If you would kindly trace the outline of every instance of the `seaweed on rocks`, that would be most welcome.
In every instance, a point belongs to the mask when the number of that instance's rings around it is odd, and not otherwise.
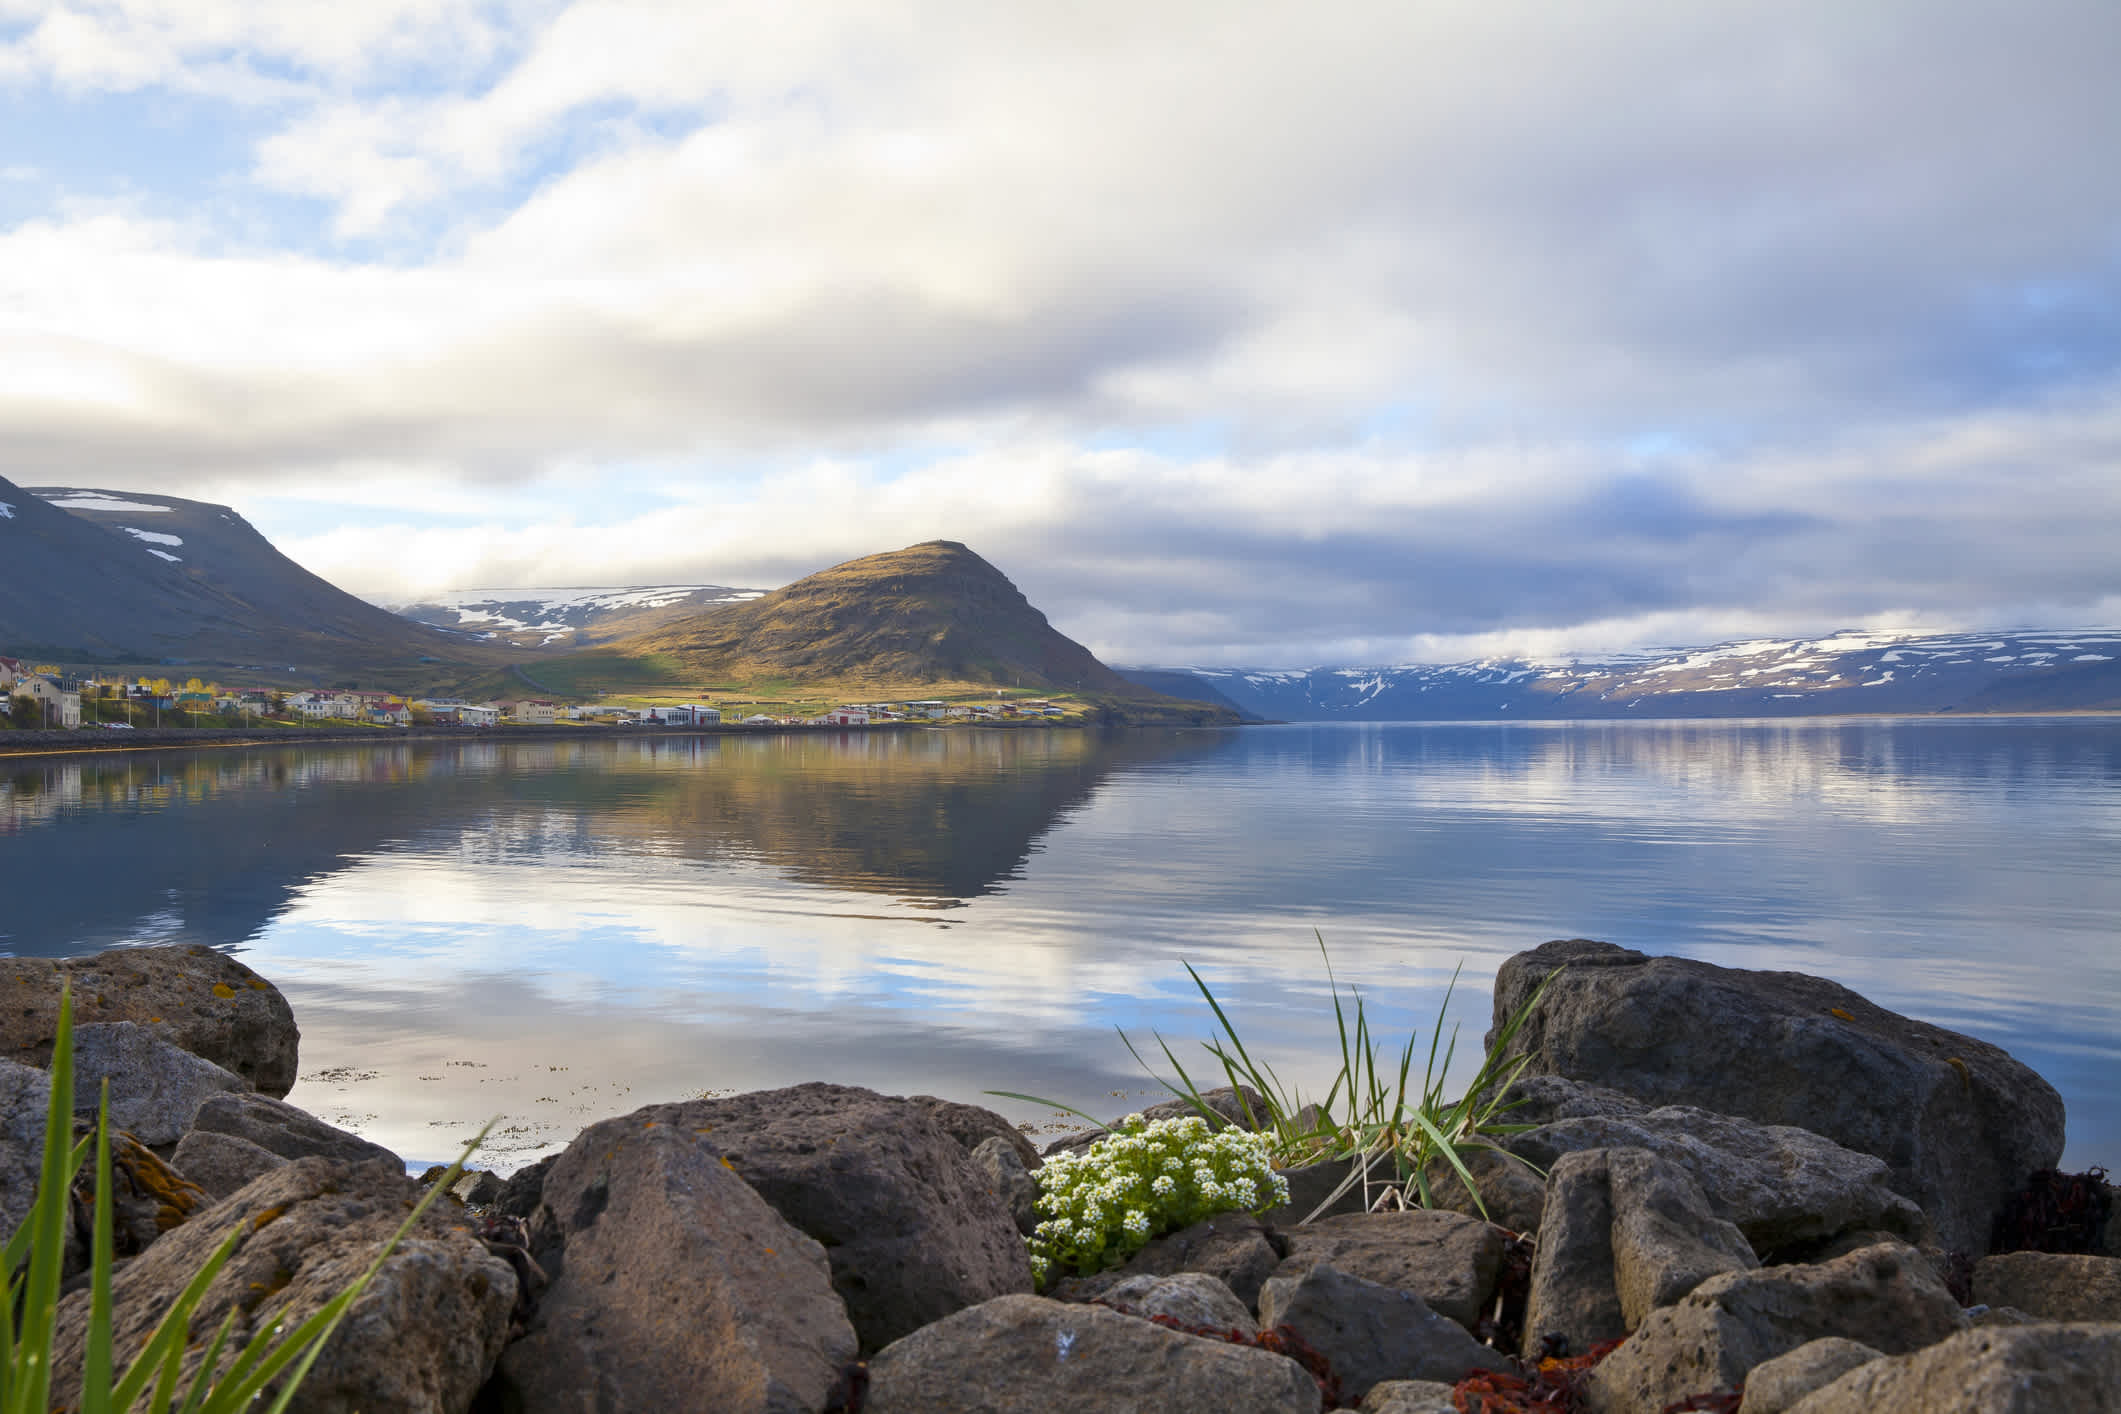
[[[1529,1377],[1486,1370],[1469,1375],[1454,1387],[1453,1403],[1464,1414],[1581,1414],[1587,1407],[1581,1399],[1583,1377],[1623,1342],[1624,1338],[1599,1343],[1579,1357],[1543,1357]]]
[[[2114,1193],[2104,1168],[2095,1167],[2076,1175],[2045,1168],[2031,1174],[2026,1187],[2011,1196],[1995,1220],[1989,1247],[1991,1255],[2020,1251],[2073,1254],[2095,1254],[2114,1207]]]

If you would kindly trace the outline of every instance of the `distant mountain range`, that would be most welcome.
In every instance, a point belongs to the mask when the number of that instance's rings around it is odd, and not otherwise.
[[[1317,668],[1300,670],[1203,667],[1119,669],[1133,681],[1165,693],[1228,706],[1252,720],[1333,721],[1805,716],[1841,714],[2121,710],[2121,629],[1913,635],[1846,632],[1815,639],[1761,639],[1584,660],[1487,659],[1446,665]]]
[[[217,665],[338,674],[450,664],[489,668],[523,656],[475,636],[419,625],[346,593],[287,558],[231,508],[166,496],[85,488],[20,487],[0,478],[0,653],[72,663]]]
[[[418,622],[548,652],[588,647],[683,621],[707,608],[762,598],[769,591],[709,585],[668,585],[625,588],[597,587],[466,589],[433,594],[414,601],[379,601],[384,608]]]

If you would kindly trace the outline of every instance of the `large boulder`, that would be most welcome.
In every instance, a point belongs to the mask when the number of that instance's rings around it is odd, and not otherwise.
[[[1388,1380],[1456,1381],[1476,1370],[1513,1370],[1515,1362],[1473,1339],[1460,1324],[1434,1312],[1411,1291],[1364,1280],[1321,1263],[1297,1275],[1273,1277],[1259,1296],[1261,1329],[1292,1332],[1325,1358],[1340,1382],[1343,1398],[1359,1399],[1376,1384]]]
[[[1563,1153],[1596,1148],[1649,1150],[1686,1171],[1702,1191],[1712,1212],[1741,1230],[1754,1252],[1767,1253],[1857,1230],[1884,1231],[1914,1242],[1925,1234],[1922,1210],[1890,1186],[1888,1165],[1875,1155],[1853,1151],[1804,1129],[1758,1122],[1684,1106],[1670,1106],[1633,1113],[1562,1118],[1508,1140],[1512,1151],[1549,1170]]]
[[[1009,1145],[1027,1171],[1034,1171],[1042,1164],[1038,1149],[1023,1132],[998,1113],[980,1106],[924,1095],[907,1096],[909,1102],[924,1108],[942,1129],[970,1152],[991,1139],[1001,1139]]]
[[[1592,1414],[1658,1414],[1676,1401],[1738,1388],[1752,1368],[1822,1336],[1840,1336],[1893,1355],[1920,1349],[1967,1328],[1964,1312],[1914,1249],[1896,1242],[1869,1247],[1825,1263],[1792,1265],[1729,1273],[1708,1279],[1676,1304],[1653,1311],[1628,1340],[1590,1372],[1582,1391]]]
[[[2033,1170],[2055,1167],[2063,1148],[2064,1109],[2055,1089],[1997,1046],[1884,1010],[1837,983],[1801,974],[1727,969],[1686,958],[1653,957],[1609,944],[1580,939],[1548,943],[1507,960],[1497,973],[1493,1004],[1498,1029],[1551,974],[1559,973],[1515,1041],[1531,1073],[1559,1075],[1612,1088],[1656,1105],[1680,1105],[1808,1130],[1888,1163],[1892,1186],[1925,1210],[1945,1247],[1970,1253],[1985,1250],[1993,1217]]]
[[[1129,1275],[1099,1296],[1096,1303],[1121,1313],[1145,1319],[1162,1318],[1197,1333],[1249,1330],[1254,1325],[1253,1312],[1219,1279],[1200,1272],[1186,1272],[1169,1276]]]
[[[1122,1267],[1088,1276],[1066,1278],[1055,1284],[1050,1294],[1057,1300],[1073,1302],[1101,1300],[1112,1287],[1139,1275],[1166,1276],[1194,1272],[1213,1276],[1227,1286],[1248,1309],[1255,1309],[1261,1285],[1274,1273],[1285,1255],[1285,1248],[1255,1215],[1228,1212],[1211,1217],[1182,1230],[1151,1240]]]
[[[2121,1259],[2106,1256],[2029,1252],[2016,1252],[1985,1257],[1974,1266],[1973,1293],[1976,1302],[1990,1306],[2015,1308],[2043,1320],[2061,1322],[2121,1322]]]
[[[292,1329],[333,1298],[363,1270],[417,1202],[418,1187],[396,1164],[307,1159],[277,1169],[169,1234],[118,1272],[113,1284],[114,1347],[120,1369],[127,1365],[180,1292],[231,1230],[245,1235],[193,1314],[184,1368],[188,1378],[223,1319],[235,1313],[229,1348],[240,1349],[259,1328],[273,1324]],[[447,1215],[430,1210],[381,1268],[322,1352],[289,1408],[303,1414],[463,1414],[500,1353],[516,1291],[514,1272]],[[90,1297],[84,1289],[61,1305],[53,1388],[78,1389]]]
[[[1275,1273],[1276,1278],[1294,1276],[1325,1263],[1345,1274],[1416,1294],[1431,1309],[1471,1331],[1494,1293],[1503,1254],[1503,1234],[1494,1226],[1453,1212],[1429,1210],[1382,1213],[1358,1213],[1325,1218],[1312,1225],[1285,1232],[1288,1254]]]
[[[1834,1382],[1851,1370],[1884,1357],[1881,1352],[1863,1343],[1836,1337],[1823,1337],[1766,1361],[1749,1371],[1737,1414],[1783,1414],[1809,1394]]]
[[[1612,1239],[1614,1282],[1626,1324],[1636,1329],[1653,1310],[1672,1304],[1712,1276],[1757,1268],[1757,1258],[1737,1228],[1715,1216],[1701,1190],[1686,1171],[1646,1149],[1606,1150],[1613,1216]]]
[[[230,1092],[250,1092],[250,1083],[211,1061],[163,1040],[154,1030],[129,1022],[87,1024],[74,1029],[75,1111],[94,1114],[105,1081],[109,1081],[110,1123],[150,1147],[174,1144],[189,1129],[199,1108],[211,1097]]]
[[[47,1126],[51,1084],[48,1072],[29,1066],[0,1060],[0,1242],[18,1228],[33,1206],[40,1177],[44,1137]]]
[[[1040,1219],[1036,1204],[1041,1192],[1038,1182],[1026,1168],[1017,1149],[1002,1137],[988,1137],[970,1149],[970,1158],[992,1192],[1008,1210],[1019,1232],[1028,1237],[1033,1234]]]
[[[382,1146],[331,1125],[286,1102],[255,1093],[216,1094],[201,1104],[192,1120],[192,1131],[227,1135],[245,1140],[284,1159],[324,1157],[356,1162],[383,1159],[404,1167],[400,1157]]]
[[[1614,1276],[1613,1213],[1608,1151],[1599,1149],[1565,1153],[1550,1170],[1544,1203],[1545,1220],[1539,1232],[1531,1269],[1524,1330],[1524,1350],[1532,1353],[1552,1345],[1579,1356],[1598,1343],[1625,1335],[1629,1329]]]
[[[1545,1183],[1542,1173],[1510,1150],[1484,1146],[1460,1148],[1457,1155],[1473,1181],[1470,1190],[1457,1169],[1441,1156],[1431,1159],[1425,1169],[1431,1198],[1430,1207],[1482,1218],[1514,1233],[1536,1232],[1543,1220]]]
[[[1314,1414],[1322,1407],[1318,1385],[1297,1363],[1266,1350],[1188,1335],[1096,1306],[1074,1305],[1027,1295],[1010,1295],[980,1303],[918,1330],[886,1347],[869,1364],[863,1414],[1046,1414],[1055,1410],[1093,1410],[1103,1414],[1163,1414],[1178,1410],[1214,1411],[1218,1414]]]
[[[2038,1324],[1967,1331],[1912,1354],[1865,1363],[1790,1407],[1790,1414],[2064,1414],[2121,1414],[2121,1324]]]
[[[713,1409],[738,1414],[796,1414],[821,1408],[856,1349],[856,1336],[835,1293],[824,1248],[789,1225],[728,1167],[709,1137],[636,1115],[602,1122],[580,1133],[547,1174],[534,1237],[539,1264],[552,1278],[525,1333],[506,1348],[496,1380],[503,1406],[529,1414],[590,1409],[641,1410]]]
[[[873,1350],[967,1305],[1033,1288],[1027,1248],[1011,1216],[966,1152],[920,1105],[859,1088],[813,1083],[785,1089],[648,1107],[636,1116],[709,1137],[735,1171],[793,1226],[824,1245],[837,1289],[864,1349]]]
[[[171,1157],[171,1165],[186,1179],[215,1198],[227,1197],[264,1174],[293,1160],[271,1151],[250,1140],[219,1132],[192,1130],[179,1141]]]
[[[62,983],[71,981],[76,1025],[128,1021],[150,1029],[165,1041],[212,1061],[269,1095],[284,1096],[296,1081],[299,1035],[289,1003],[271,983],[231,956],[200,944],[115,949],[85,957],[57,960],[16,957],[0,960],[0,985],[7,988],[8,1004],[0,1009],[0,1057],[39,1067],[48,1065],[55,1036]]]

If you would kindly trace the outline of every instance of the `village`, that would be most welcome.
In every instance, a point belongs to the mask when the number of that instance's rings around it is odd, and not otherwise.
[[[168,728],[194,726],[303,725],[429,726],[481,728],[554,725],[565,722],[624,727],[821,727],[856,728],[895,723],[969,724],[1068,719],[1070,710],[1044,698],[973,703],[928,699],[847,703],[815,715],[743,714],[702,702],[663,704],[567,703],[549,698],[527,697],[477,702],[455,697],[416,697],[350,688],[228,688],[193,677],[180,684],[161,678],[77,674],[0,655],[0,729],[48,730]]]

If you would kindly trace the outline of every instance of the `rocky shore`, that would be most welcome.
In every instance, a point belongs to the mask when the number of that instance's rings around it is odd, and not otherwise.
[[[389,1259],[292,1402],[302,1411],[1040,1411],[1583,1410],[1593,1414],[2121,1411],[2121,1231],[2103,1175],[2061,1177],[2064,1107],[2051,1086],[1997,1047],[1886,1011],[1823,978],[1734,970],[1574,939],[1519,953],[1496,979],[1497,1024],[1553,975],[1516,1045],[1528,1058],[1507,1149],[1468,1156],[1478,1194],[1438,1167],[1433,1209],[1364,1212],[1358,1190],[1309,1222],[1346,1165],[1288,1171],[1291,1202],[1262,1215],[1225,1214],[1151,1241],[1121,1267],[1035,1292],[1025,1245],[1042,1154],[1001,1116],[972,1105],[823,1084],[646,1107],[590,1126],[562,1153],[512,1177],[468,1173]],[[211,948],[131,948],[68,961],[0,960],[0,1225],[11,1231],[32,1203],[61,981],[76,998],[78,1096],[109,1082],[117,1148],[116,1338],[121,1362],[230,1230],[246,1234],[194,1318],[201,1338],[234,1311],[239,1342],[256,1323],[301,1320],[365,1263],[421,1193],[396,1155],[288,1105],[300,1036],[289,1005],[267,979]],[[77,1384],[88,1292],[64,1303],[55,1389]]]

